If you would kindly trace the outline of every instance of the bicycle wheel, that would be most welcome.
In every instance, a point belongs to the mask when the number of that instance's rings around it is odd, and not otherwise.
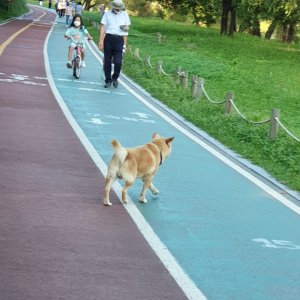
[[[76,57],[74,60],[73,67],[73,76],[77,79],[79,79],[80,75],[81,65],[80,67],[81,61],[80,57]]]

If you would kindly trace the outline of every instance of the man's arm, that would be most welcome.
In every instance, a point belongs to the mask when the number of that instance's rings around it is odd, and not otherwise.
[[[123,37],[124,43],[125,48],[126,47],[127,41],[127,35],[124,35]]]
[[[101,51],[104,47],[104,41],[106,28],[104,24],[102,24],[100,32],[99,41],[98,49],[99,48]]]

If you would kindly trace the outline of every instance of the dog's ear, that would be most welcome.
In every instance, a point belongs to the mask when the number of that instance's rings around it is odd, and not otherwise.
[[[175,137],[173,137],[165,139],[167,145],[168,145],[173,141]]]
[[[160,138],[160,135],[159,134],[155,132],[156,133],[153,133],[152,139]]]

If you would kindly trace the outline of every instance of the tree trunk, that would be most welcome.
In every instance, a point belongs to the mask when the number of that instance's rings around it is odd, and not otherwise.
[[[292,43],[294,41],[295,35],[295,24],[291,23],[292,24],[289,24],[286,37],[286,42],[288,43]]]
[[[255,35],[261,37],[260,24],[259,20],[257,16],[254,16],[253,23],[252,35]]]
[[[271,39],[272,36],[275,30],[278,23],[278,20],[275,18],[271,23],[267,30],[266,34],[265,35],[265,39]]]
[[[233,36],[233,33],[236,32],[236,10],[234,6],[231,6],[230,10],[231,16],[230,24],[229,35],[232,36]]]
[[[227,34],[228,33],[231,37],[235,31],[236,33],[236,6],[232,5],[232,0],[222,0],[222,11],[221,26],[221,30],[220,34],[223,35]],[[230,19],[229,30],[229,34],[228,31],[228,18],[230,12]]]
[[[231,4],[231,0],[222,0],[222,8],[221,25],[221,35],[226,34],[227,34],[228,26],[228,15],[230,10]]]

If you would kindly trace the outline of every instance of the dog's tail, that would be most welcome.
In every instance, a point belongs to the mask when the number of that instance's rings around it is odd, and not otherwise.
[[[121,163],[123,163],[128,153],[127,149],[122,146],[117,140],[112,140],[112,142],[111,142],[115,152],[115,154]]]

